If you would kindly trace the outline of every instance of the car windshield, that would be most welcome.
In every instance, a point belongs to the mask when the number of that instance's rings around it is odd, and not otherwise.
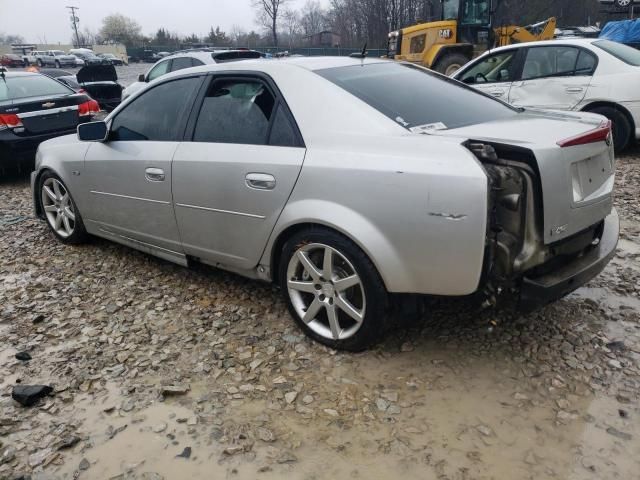
[[[603,50],[622,61],[633,66],[640,66],[640,51],[626,45],[616,42],[608,40],[600,40],[593,42],[593,45]]]
[[[0,101],[14,100],[24,98],[44,96],[55,96],[75,93],[72,90],[58,82],[44,75],[34,75],[22,76],[8,77],[3,80],[0,77]]]
[[[376,109],[405,128],[421,130],[455,128],[514,116],[518,114],[517,110],[499,101],[484,95],[456,81],[410,64],[385,62],[319,70],[315,72],[342,88]]]

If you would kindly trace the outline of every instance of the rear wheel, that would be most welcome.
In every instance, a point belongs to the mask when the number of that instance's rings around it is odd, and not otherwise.
[[[87,234],[82,219],[68,190],[60,178],[51,172],[45,172],[40,181],[40,195],[41,207],[47,221],[48,226],[56,237],[64,243],[73,244],[78,244],[83,242],[87,239]]]
[[[383,331],[388,305],[388,295],[376,269],[362,250],[349,240],[329,229],[314,229],[297,233],[285,243],[280,261],[279,274],[282,291],[290,312],[301,329],[313,339],[332,348],[351,351],[363,350],[375,342]]]
[[[434,70],[447,76],[450,76],[458,70],[470,60],[464,55],[457,53],[453,53],[446,55],[438,61],[434,67]]]
[[[624,113],[612,106],[603,106],[587,110],[590,112],[600,114],[608,118],[612,123],[612,130],[615,153],[622,152],[629,144],[633,138],[633,134],[631,125],[628,119]]]

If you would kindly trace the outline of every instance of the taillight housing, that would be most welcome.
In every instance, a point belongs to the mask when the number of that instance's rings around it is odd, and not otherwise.
[[[4,130],[8,128],[15,128],[23,126],[21,119],[15,114],[6,114],[0,113],[0,130]]]
[[[100,112],[100,107],[97,101],[91,99],[79,105],[78,112],[79,116],[88,116],[96,114]]]
[[[563,148],[601,142],[611,143],[611,134],[612,124],[611,120],[604,121],[596,128],[579,135],[562,140],[557,142],[558,145]]]

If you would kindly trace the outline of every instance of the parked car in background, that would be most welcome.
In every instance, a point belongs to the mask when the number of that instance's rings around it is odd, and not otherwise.
[[[333,348],[360,350],[375,342],[388,324],[389,293],[465,296],[474,293],[490,296],[517,292],[522,310],[529,310],[564,296],[597,275],[615,253],[620,223],[612,204],[615,164],[609,122],[603,116],[585,113],[523,111],[479,93],[461,83],[412,64],[375,59],[316,57],[202,66],[164,75],[114,111],[105,121],[80,125],[77,134],[45,142],[38,151],[36,169],[31,178],[35,210],[62,243],[80,243],[91,233],[184,265],[198,261],[278,284],[294,320],[311,337]]]
[[[31,56],[35,58],[36,65],[40,67],[47,66],[52,66],[58,68],[71,66],[75,66],[75,59],[73,56],[66,54],[60,50],[50,50],[46,51],[35,51],[31,53]]]
[[[85,93],[78,93],[61,83],[44,75],[28,72],[5,72],[0,79],[0,169],[4,170],[8,168],[18,166],[32,168],[37,147],[43,141],[57,136],[74,133],[78,124],[91,120],[99,110],[98,104]]]
[[[70,50],[70,54],[83,60],[85,65],[96,65],[107,64],[111,63],[107,60],[99,57],[92,51],[87,49],[73,49],[75,50]]]
[[[31,51],[21,56],[22,57],[25,68],[31,65],[36,65],[37,63],[37,57],[38,51]]]
[[[86,92],[92,98],[98,102],[102,110],[111,111],[121,103],[122,97],[123,86],[119,84],[116,71],[113,65],[88,65],[83,67],[75,74],[60,70],[55,70],[42,69],[40,73],[50,76],[55,79],[64,83],[74,90]]]
[[[613,121],[613,137],[617,151],[621,151],[640,136],[640,51],[618,43],[600,39],[566,39],[513,45],[494,49],[467,64],[452,76],[457,79],[487,94],[519,107],[592,112],[603,115]]]
[[[111,53],[102,53],[97,55],[99,57],[103,59],[108,61],[111,65],[118,66],[123,66],[125,63],[122,59],[118,57]]]
[[[0,65],[8,67],[24,67],[24,62],[22,57],[18,55],[14,54],[2,54],[0,57]]]
[[[69,54],[75,57],[75,66],[77,67],[81,67],[85,65],[85,61],[80,57],[79,56],[74,54]]]
[[[169,56],[157,62],[150,68],[146,74],[141,74],[137,81],[127,87],[123,92],[123,100],[142,88],[148,83],[170,72],[201,65],[209,64],[230,62],[251,59],[257,59],[261,57],[260,52],[249,50],[222,50],[204,49],[189,51],[179,52]]]

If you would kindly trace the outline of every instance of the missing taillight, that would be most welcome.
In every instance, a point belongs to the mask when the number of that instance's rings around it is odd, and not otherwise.
[[[9,128],[15,128],[23,126],[21,119],[15,114],[0,114],[0,131]]]
[[[563,148],[588,144],[602,142],[606,142],[611,145],[611,130],[612,124],[611,120],[606,120],[600,124],[597,128],[576,136],[565,139],[557,142],[557,145]]]
[[[96,114],[100,112],[100,107],[97,101],[92,99],[79,105],[78,112],[79,116],[85,116],[92,115]]]

